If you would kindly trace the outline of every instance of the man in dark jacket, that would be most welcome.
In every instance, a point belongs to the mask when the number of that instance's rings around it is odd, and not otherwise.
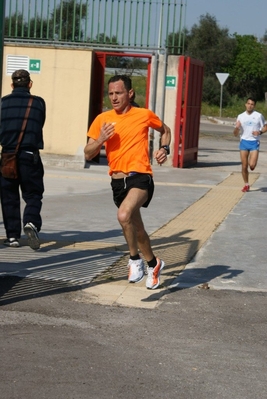
[[[39,150],[43,148],[43,134],[42,129],[45,121],[46,113],[46,108],[45,101],[40,97],[31,95],[30,90],[33,83],[30,78],[30,74],[25,70],[17,70],[12,75],[12,93],[1,98],[1,112],[0,143],[2,147],[2,152],[14,152],[22,126],[30,96],[33,100],[30,110],[25,131],[20,145],[17,159],[19,176],[18,179],[11,179],[0,176],[0,181],[1,203],[3,218],[7,238],[4,242],[4,245],[12,247],[20,247],[19,240],[21,233],[20,190],[21,188],[22,197],[26,204],[23,214],[23,227],[29,244],[32,249],[39,249],[40,245],[38,234],[42,226],[41,211],[44,186],[43,180],[44,174],[43,164],[40,157]]]

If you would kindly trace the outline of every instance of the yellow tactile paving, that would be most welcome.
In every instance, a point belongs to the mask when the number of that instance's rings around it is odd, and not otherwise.
[[[110,250],[115,251],[124,251],[128,250],[126,244],[120,245],[122,244],[116,244],[112,242],[104,241],[106,242],[100,241],[94,241],[88,242],[90,241],[80,242],[73,242],[67,241],[53,242],[48,242],[42,243],[42,248],[53,245],[55,247],[53,248],[65,246],[64,247],[64,249],[75,249],[73,248],[80,250],[93,250],[97,248],[97,249],[110,251]]]
[[[128,255],[125,255],[104,273],[95,279],[90,286],[82,291],[80,300],[108,305],[127,306],[150,308],[157,306],[159,300],[164,294],[175,277],[180,273],[231,211],[244,195],[239,188],[242,184],[242,178],[240,173],[233,173],[216,186],[211,186],[210,190],[201,198],[168,223],[150,236],[154,252],[165,261],[166,265],[161,276],[161,288],[153,291],[147,290],[145,286],[145,278],[140,284],[129,284],[127,280],[127,269]],[[260,174],[250,174],[251,185],[256,181]]]

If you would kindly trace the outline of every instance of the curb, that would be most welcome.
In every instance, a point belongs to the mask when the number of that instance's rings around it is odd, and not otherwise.
[[[220,119],[213,117],[207,117],[207,121],[208,120],[214,123],[230,126],[235,126],[235,120],[234,118],[227,120]]]

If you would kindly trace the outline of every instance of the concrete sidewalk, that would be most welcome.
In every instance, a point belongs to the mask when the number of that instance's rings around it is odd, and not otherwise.
[[[237,139],[227,135],[204,135],[200,136],[198,163],[195,167],[184,169],[154,166],[155,194],[150,207],[142,212],[145,225],[150,236],[155,253],[166,261],[166,266],[162,272],[160,288],[154,291],[146,290],[144,280],[139,284],[127,284],[127,268],[128,252],[116,216],[116,209],[112,201],[110,182],[106,165],[92,165],[87,169],[79,168],[77,160],[74,168],[65,160],[65,166],[53,166],[53,157],[43,155],[46,189],[43,204],[43,228],[40,234],[41,250],[33,252],[22,237],[20,249],[1,247],[0,276],[29,277],[34,283],[26,294],[24,287],[9,289],[1,298],[2,303],[8,302],[12,297],[36,294],[48,290],[46,282],[54,282],[55,286],[65,284],[80,289],[80,300],[102,304],[154,308],[170,289],[193,287],[247,291],[267,291],[267,279],[265,271],[265,228],[267,221],[265,208],[267,185],[267,137],[263,136],[258,166],[255,172],[250,174],[252,190],[244,195],[241,191],[242,183]],[[1,221],[0,228],[1,242],[6,237]]]

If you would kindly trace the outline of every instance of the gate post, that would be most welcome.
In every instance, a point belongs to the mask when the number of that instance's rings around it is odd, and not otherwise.
[[[177,99],[175,135],[173,166],[182,168],[184,167],[191,166],[197,163],[198,149],[199,133],[201,109],[204,68],[204,63],[198,60],[192,59],[189,57],[181,57],[179,64],[179,84],[177,94]],[[181,111],[183,111],[183,122],[181,127],[181,120],[182,118]]]
[[[174,144],[173,163],[173,167],[179,167],[179,149],[181,141],[181,132],[182,134],[181,127],[182,107],[184,107],[183,93],[184,89],[184,84],[185,62],[185,57],[180,55],[179,59],[178,72],[178,82],[177,93],[176,104],[175,115],[176,115],[174,135]],[[185,114],[184,116],[185,109],[183,109],[183,122],[184,124],[184,120]]]

